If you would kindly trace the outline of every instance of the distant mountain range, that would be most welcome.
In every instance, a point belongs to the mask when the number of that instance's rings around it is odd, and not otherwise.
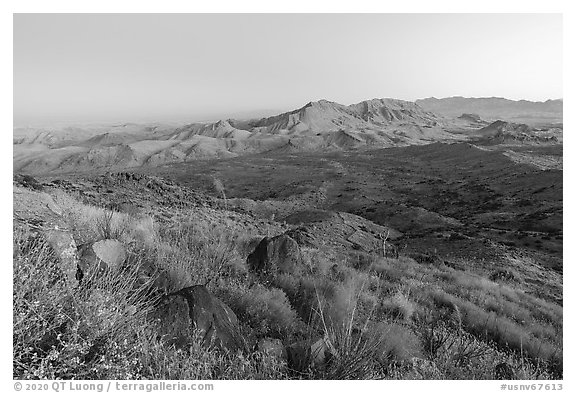
[[[481,98],[451,97],[441,99],[433,98],[419,99],[414,102],[427,111],[431,111],[444,116],[453,118],[459,116],[464,113],[472,114],[476,114],[486,120],[503,120],[522,121],[530,123],[543,122],[562,122],[563,114],[563,99],[548,100],[543,102],[538,102],[523,100],[516,101],[497,97]]]
[[[500,133],[477,132],[490,124],[479,113],[496,113],[498,107],[491,98],[471,108],[470,99],[422,100],[418,103],[386,98],[363,101],[349,106],[325,100],[311,102],[296,110],[255,120],[222,120],[212,123],[192,123],[181,127],[158,124],[124,124],[91,128],[67,127],[59,129],[43,128],[16,128],[13,134],[14,151],[13,156],[14,170],[29,173],[47,173],[55,171],[102,170],[114,170],[132,167],[153,166],[199,159],[233,157],[246,154],[267,152],[271,154],[392,147],[439,142],[452,142],[490,139],[490,143],[516,142],[521,143],[561,143],[561,127],[554,128],[554,138],[543,138],[540,129],[514,124],[499,128]],[[451,103],[460,109],[451,109],[455,116],[426,109],[431,106],[446,107]],[[532,105],[540,114],[542,105]],[[509,104],[528,108],[531,104]],[[502,105],[507,106],[509,100],[504,100]],[[550,108],[556,107],[553,103],[549,103]]]

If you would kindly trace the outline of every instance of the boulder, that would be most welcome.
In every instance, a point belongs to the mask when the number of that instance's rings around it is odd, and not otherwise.
[[[262,275],[275,275],[279,273],[294,273],[302,261],[302,257],[300,248],[297,242],[286,234],[284,234],[271,238],[266,237],[262,239],[254,251],[248,256],[247,261],[250,271]]]
[[[181,347],[190,344],[198,334],[204,345],[230,351],[245,350],[245,340],[241,334],[237,318],[233,311],[224,303],[212,294],[202,284],[184,288],[177,292],[168,295],[161,311],[161,330],[169,342]]]
[[[101,272],[110,270],[114,271],[118,271],[122,266],[126,259],[127,254],[123,244],[120,241],[112,239],[108,239],[99,241],[82,244],[78,249],[80,255],[78,263],[79,280],[92,269]]]

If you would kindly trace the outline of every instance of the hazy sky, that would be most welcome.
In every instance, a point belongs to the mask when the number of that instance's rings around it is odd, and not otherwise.
[[[238,115],[242,112],[295,109],[310,101],[324,98],[346,104],[377,97],[388,97],[412,100],[433,96],[500,96],[513,99],[543,100],[562,97],[562,16],[558,14],[218,14],[16,14],[14,18],[14,121],[19,125],[39,121],[88,121],[199,120]]]

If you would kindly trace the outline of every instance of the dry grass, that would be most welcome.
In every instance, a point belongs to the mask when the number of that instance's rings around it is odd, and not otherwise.
[[[72,290],[64,285],[55,256],[41,238],[17,228],[14,232],[14,371],[15,378],[48,378],[119,379],[152,378],[156,379],[345,378],[495,378],[495,365],[504,362],[514,369],[515,378],[557,378],[562,376],[562,307],[525,293],[518,286],[443,266],[421,265],[406,257],[394,259],[354,252],[348,255],[322,250],[303,248],[304,264],[295,274],[281,274],[269,283],[261,283],[247,271],[245,260],[260,238],[251,233],[233,233],[227,225],[214,225],[191,216],[176,223],[158,223],[148,216],[113,213],[100,208],[84,205],[64,193],[57,193],[55,198],[78,243],[105,238],[118,238],[127,246],[129,258],[124,270],[102,276],[78,290]],[[142,281],[141,270],[147,268],[147,283],[161,282],[165,293],[196,284],[205,284],[234,310],[239,318],[243,333],[253,342],[262,337],[277,337],[287,345],[297,340],[314,340],[322,336],[331,356],[321,367],[313,367],[303,374],[293,374],[282,361],[256,353],[222,354],[195,344],[185,353],[169,346],[155,335],[158,322],[150,318],[157,301]]]

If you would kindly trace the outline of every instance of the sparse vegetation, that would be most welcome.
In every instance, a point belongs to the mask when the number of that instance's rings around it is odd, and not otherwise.
[[[235,232],[231,223],[214,223],[183,208],[177,220],[162,221],[144,213],[120,213],[85,204],[63,192],[54,190],[53,195],[78,244],[103,239],[118,239],[126,246],[128,257],[120,272],[109,271],[75,289],[68,287],[60,272],[58,258],[42,237],[22,226],[14,226],[14,378],[142,379],[191,379],[378,378],[493,379],[508,371],[515,378],[560,378],[562,374],[562,307],[524,292],[518,277],[509,270],[495,270],[485,276],[455,269],[446,264],[396,255],[389,257],[379,249],[372,253],[356,250],[340,253],[325,249],[302,247],[302,266],[290,273],[281,273],[264,281],[247,270],[246,257],[271,227],[262,226],[261,232]],[[236,313],[249,352],[232,353],[206,347],[199,338],[188,348],[177,348],[161,335],[156,311],[164,295],[195,284],[204,284]],[[290,361],[254,350],[260,339],[279,339],[286,348],[301,343],[322,350],[321,361],[313,351],[300,355],[298,368]]]

